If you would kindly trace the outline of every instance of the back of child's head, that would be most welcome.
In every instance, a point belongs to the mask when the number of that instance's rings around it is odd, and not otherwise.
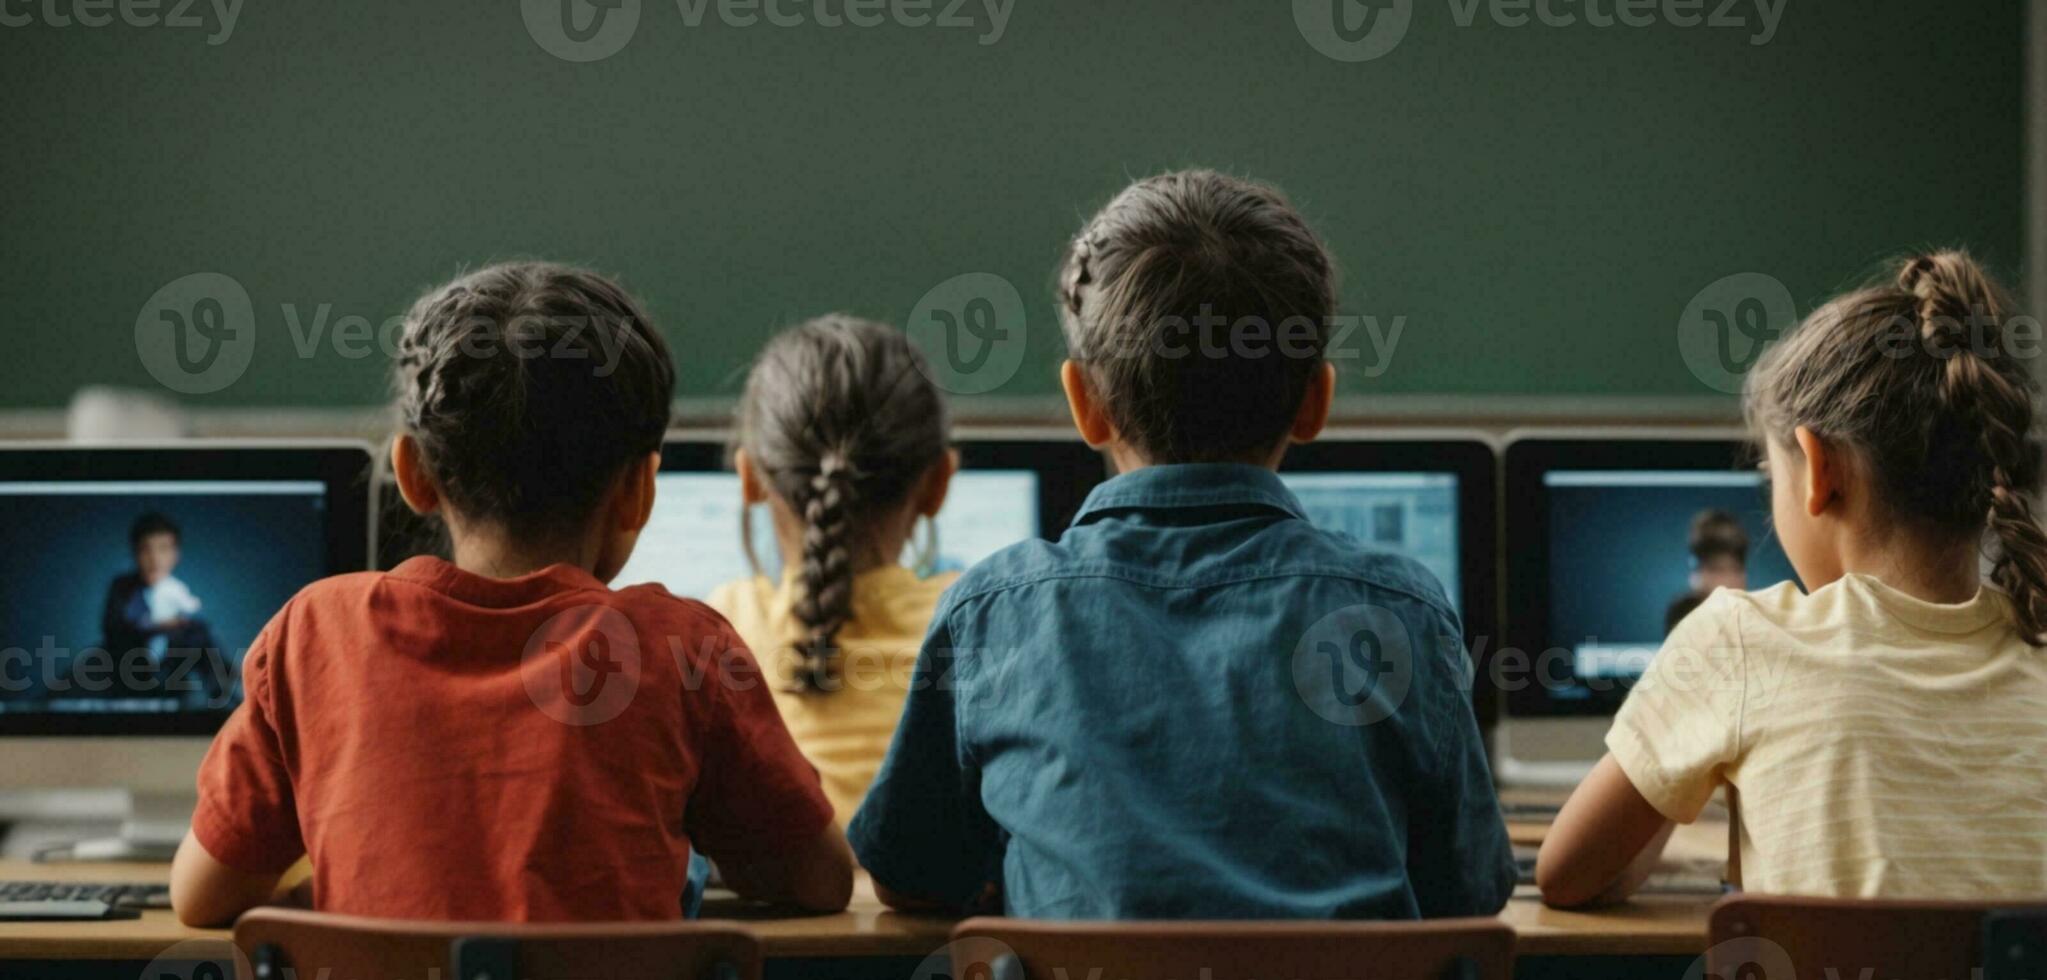
[[[796,651],[803,661],[796,680],[804,690],[827,690],[837,634],[851,616],[855,556],[878,519],[904,507],[921,479],[949,453],[948,408],[926,371],[922,356],[901,331],[875,322],[835,314],[808,321],[779,334],[765,346],[749,376],[738,412],[737,441],[749,462],[803,523],[800,593],[792,611],[807,635]]]
[[[1260,461],[1283,444],[1314,375],[1321,369],[1337,297],[1333,258],[1302,217],[1277,189],[1209,171],[1185,171],[1148,178],[1126,189],[1089,222],[1069,247],[1060,279],[1060,306],[1070,355],[1122,440],[1153,463]]]
[[[1828,442],[1847,445],[1866,467],[1876,494],[1896,526],[1956,540],[1981,536],[1987,526],[1996,539],[1992,581],[2012,598],[2020,632],[2037,644],[2047,632],[2047,542],[2029,500],[2035,384],[2006,333],[2013,306],[2005,293],[1968,254],[1946,251],[1905,259],[1889,280],[1836,298],[1819,309],[1763,356],[1747,380],[1746,410],[1754,431],[1793,449],[1792,432],[1801,425]]]
[[[1737,518],[1726,510],[1710,509],[1696,514],[1690,527],[1688,546],[1695,563],[1700,564],[1723,558],[1745,564],[1750,545],[1749,537]]]
[[[671,416],[675,373],[665,342],[640,305],[613,282],[593,272],[550,263],[522,262],[490,266],[433,289],[416,302],[406,317],[395,369],[396,403],[403,427],[417,442],[421,456],[443,500],[464,519],[530,538],[565,538],[582,532],[628,465],[659,450]]]

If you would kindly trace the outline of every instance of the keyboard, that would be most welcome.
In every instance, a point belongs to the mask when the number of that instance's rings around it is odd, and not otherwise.
[[[143,909],[170,909],[169,888],[167,884],[17,881],[0,881],[0,902],[62,902],[97,901],[116,908]]]

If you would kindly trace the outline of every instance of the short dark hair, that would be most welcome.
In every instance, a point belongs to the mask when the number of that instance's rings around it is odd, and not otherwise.
[[[148,512],[139,516],[132,524],[129,533],[131,551],[139,550],[147,538],[168,533],[175,541],[182,542],[181,528],[168,516],[158,512]]]
[[[1697,513],[1691,524],[1688,543],[1689,550],[1694,559],[1701,563],[1716,557],[1732,557],[1745,563],[1750,549],[1750,538],[1737,518],[1726,510],[1710,509]]]
[[[1091,392],[1127,443],[1156,462],[1243,461],[1282,446],[1313,377],[1321,368],[1336,303],[1336,275],[1331,254],[1285,197],[1272,187],[1202,169],[1154,176],[1124,190],[1087,224],[1070,246],[1060,279],[1060,305],[1070,358],[1081,366]]]
[[[404,427],[419,443],[425,462],[443,497],[465,517],[536,535],[573,534],[585,526],[604,495],[631,460],[659,450],[671,417],[675,378],[666,342],[638,303],[614,282],[594,272],[551,263],[524,262],[495,265],[463,276],[424,295],[407,314],[395,370],[397,405]]]

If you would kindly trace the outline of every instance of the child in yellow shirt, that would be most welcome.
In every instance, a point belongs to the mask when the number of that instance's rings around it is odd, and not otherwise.
[[[1966,254],[1945,251],[1905,261],[1893,281],[1844,295],[1823,306],[1767,353],[1748,378],[1746,414],[1768,457],[1775,531],[1810,595],[1787,582],[1758,592],[1719,589],[1677,627],[1614,721],[1606,757],[1563,808],[1542,848],[1536,877],[1547,902],[1573,906],[1623,896],[1645,876],[1673,822],[1691,822],[1723,784],[1734,793],[1741,885],[1750,891],[1840,897],[2035,898],[2047,892],[2047,777],[2039,761],[2047,744],[2047,540],[2032,511],[2034,389],[2020,331],[2005,295]],[[1993,545],[1988,586],[1980,580],[1984,544]]]
[[[900,562],[919,520],[936,517],[958,464],[950,447],[946,405],[905,335],[889,326],[833,314],[794,327],[770,341],[750,374],[740,408],[735,459],[746,505],[767,504],[785,571],[778,581],[762,575],[721,586],[709,599],[764,662],[780,711],[799,747],[815,765],[842,824],[856,810],[881,764],[900,718],[919,648],[938,599],[957,574],[922,577]],[[751,527],[742,529],[751,556]]]

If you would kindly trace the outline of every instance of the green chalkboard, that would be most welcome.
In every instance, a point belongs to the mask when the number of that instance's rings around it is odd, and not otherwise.
[[[674,339],[685,397],[730,395],[759,341],[777,326],[836,308],[902,323],[931,289],[967,272],[999,276],[1022,297],[1028,338],[1021,367],[993,396],[1049,394],[1061,346],[1048,291],[1055,262],[1078,221],[1133,176],[1199,163],[1284,186],[1331,242],[1345,270],[1345,308],[1399,333],[1388,358],[1365,341],[1344,382],[1349,393],[1711,395],[1681,355],[1677,323],[1702,287],[1746,271],[1780,282],[1801,311],[1897,251],[1933,243],[1967,243],[2006,272],[2020,265],[2023,166],[2022,5],[1678,0],[1617,20],[1614,0],[1552,0],[1527,7],[1470,0],[1243,2],[1208,0],[902,0],[845,10],[847,0],[778,0],[766,10],[702,0],[615,0],[605,22],[573,0],[569,33],[555,19],[560,2],[317,3],[165,0],[152,15],[200,21],[193,29],[149,23],[139,8],[55,3],[0,7],[15,23],[0,28],[0,242],[7,356],[0,359],[0,407],[60,406],[83,383],[157,386],[136,334],[159,291],[193,273],[218,273],[246,291],[256,329],[247,368],[219,390],[183,396],[200,406],[361,405],[383,398],[385,362],[372,333],[433,281],[496,259],[539,255],[618,274]],[[1399,43],[1368,61],[1330,58],[1385,40],[1407,12]]]

